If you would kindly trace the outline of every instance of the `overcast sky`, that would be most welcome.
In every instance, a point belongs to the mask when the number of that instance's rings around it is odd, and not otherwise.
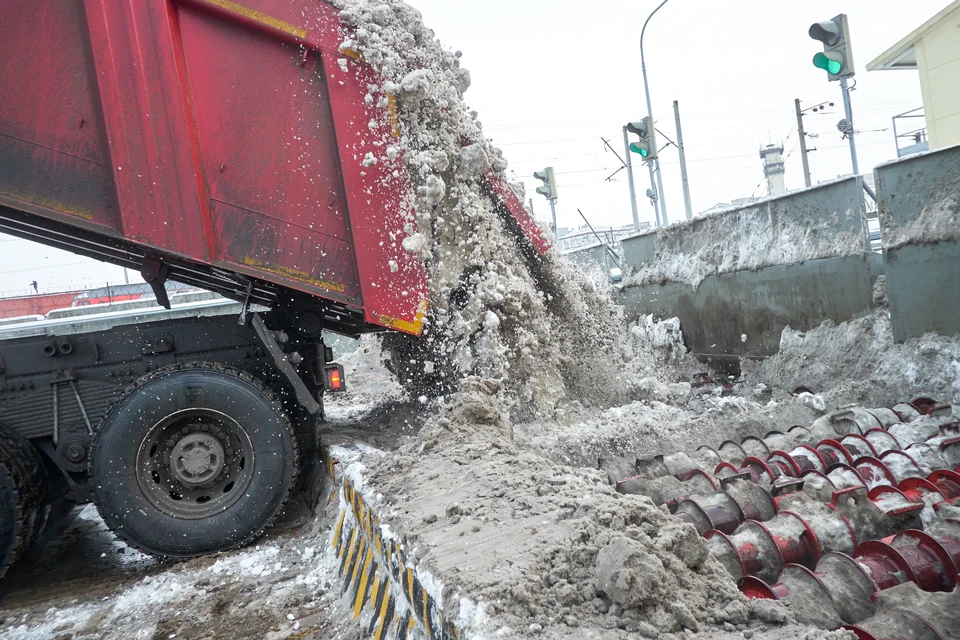
[[[793,99],[800,98],[804,107],[831,100],[837,105],[823,113],[804,116],[806,129],[820,137],[809,140],[811,170],[815,182],[851,172],[848,145],[835,128],[843,113],[840,87],[810,62],[822,46],[807,35],[810,24],[847,12],[851,27],[857,87],[852,93],[861,173],[896,155],[890,117],[922,105],[916,71],[865,71],[866,64],[946,6],[947,0],[772,1],[768,0],[669,0],[650,22],[644,42],[653,109],[658,128],[675,140],[672,101],[679,100],[694,214],[731,199],[766,194],[758,148],[764,143],[784,143],[787,189],[804,186]],[[599,139],[604,136],[623,154],[622,124],[646,116],[639,45],[642,24],[660,0],[604,0],[600,2],[487,0],[482,10],[465,18],[461,4],[442,0],[413,0],[444,45],[460,50],[474,82],[466,97],[531,193],[538,184],[530,174],[548,165],[555,167],[559,189],[558,218],[560,226],[579,224],[578,207],[596,224],[628,224],[631,220],[627,182],[622,171],[613,183],[604,180],[621,165]],[[683,219],[683,201],[677,150],[671,146],[660,155],[669,220]],[[642,219],[653,221],[653,209],[642,195],[650,184],[645,168],[635,165]],[[545,198],[533,195],[538,218],[549,215]]]
[[[804,118],[807,131],[820,137],[808,140],[814,182],[851,172],[848,146],[835,127],[843,115],[840,87],[810,62],[821,46],[806,35],[809,25],[844,12],[849,15],[857,76],[853,100],[861,173],[896,155],[890,117],[922,105],[916,71],[865,71],[866,64],[946,6],[949,0],[806,0],[802,2],[779,0],[669,0],[651,21],[644,45],[657,128],[675,139],[673,100],[680,103],[694,214],[731,199],[766,194],[758,148],[771,141],[785,146],[787,189],[804,186],[793,101],[799,97],[805,107],[832,100],[837,106]],[[463,52],[463,65],[471,71],[473,83],[465,98],[478,113],[487,133],[504,151],[513,172],[525,180],[530,195],[537,183],[530,175],[548,165],[555,167],[559,189],[558,225],[579,226],[578,207],[597,225],[624,225],[632,222],[625,172],[605,182],[621,163],[603,147],[604,137],[623,155],[622,124],[646,116],[639,47],[641,26],[660,0],[602,0],[598,2],[491,0],[469,4],[451,0],[410,0],[446,47]],[[122,269],[98,265],[77,257],[0,235],[0,294],[26,290],[34,279],[44,288],[78,284],[91,286],[123,281]],[[672,146],[661,153],[667,212],[671,222],[684,218],[678,154]],[[649,185],[646,169],[637,165],[640,220],[653,221],[653,211],[643,194]],[[548,217],[547,201],[533,194],[537,217]]]

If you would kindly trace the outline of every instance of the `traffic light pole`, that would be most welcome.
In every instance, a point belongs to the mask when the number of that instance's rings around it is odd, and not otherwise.
[[[638,210],[631,154],[629,147],[629,140],[627,128],[623,126],[623,133],[625,148],[625,153],[629,188],[632,212],[633,225],[634,231],[639,231],[639,223]]]
[[[552,220],[553,224],[553,231],[556,237],[557,231],[557,220],[555,208],[556,200],[551,198],[549,201],[551,209]]]
[[[845,116],[850,128],[848,132],[853,172],[855,175],[859,175],[858,161],[855,140],[854,136],[855,132],[850,95],[850,90],[848,86],[847,76],[840,77],[840,85],[842,90],[845,110]]]
[[[806,135],[802,119],[802,113],[800,103],[800,99],[796,99],[795,102],[799,140],[804,177],[806,187],[811,187],[811,178],[808,160],[808,152],[806,144]]]
[[[642,72],[649,119],[653,121],[652,105],[651,101],[646,69],[643,42],[646,27],[650,20],[656,12],[666,4],[668,0],[663,0],[659,6],[650,14],[645,22],[641,32],[640,45],[641,54]],[[657,162],[658,167],[656,172],[658,201],[661,214],[660,221],[664,226],[668,225],[668,220],[661,172],[659,162]],[[651,187],[653,187],[653,170],[651,166]]]

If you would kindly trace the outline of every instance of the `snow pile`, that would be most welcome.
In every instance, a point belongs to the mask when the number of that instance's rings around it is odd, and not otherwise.
[[[707,544],[692,527],[680,523],[645,497],[617,494],[602,471],[557,463],[514,442],[513,427],[497,402],[497,381],[472,378],[464,381],[463,390],[450,398],[444,413],[429,422],[416,441],[391,454],[364,456],[367,480],[366,498],[386,525],[403,539],[410,561],[442,582],[445,617],[462,621],[465,638],[507,637],[574,638],[683,637],[684,630],[710,635],[776,628],[790,622],[790,614],[773,602],[746,602],[723,567],[708,553]]]
[[[827,216],[812,207],[807,210],[801,205],[795,205],[785,212],[787,206],[771,199],[742,208],[720,212],[652,231],[656,234],[655,254],[651,262],[624,279],[623,287],[654,283],[673,282],[686,283],[696,287],[708,276],[718,274],[830,257],[860,255],[868,251],[864,233],[837,229],[859,229],[861,213],[853,209],[838,209]]]
[[[885,406],[924,395],[940,402],[960,403],[960,337],[946,337],[930,334],[898,344],[894,342],[889,314],[885,309],[878,309],[872,315],[837,325],[829,320],[811,331],[801,332],[786,328],[782,334],[779,353],[765,360],[758,366],[744,361],[744,368],[754,368],[759,380],[768,385],[788,389],[803,386],[822,393],[829,405],[838,406],[850,403],[858,403],[868,406]]]
[[[416,233],[411,226],[403,247],[420,256],[426,266],[431,307],[423,338],[415,339],[394,334],[385,338],[385,348],[394,353],[393,364],[401,383],[423,393],[450,392],[464,376],[475,375],[502,380],[512,401],[511,412],[516,416],[552,418],[558,402],[567,397],[588,397],[608,405],[624,398],[627,388],[608,374],[617,368],[620,313],[614,303],[554,252],[532,264],[519,252],[515,239],[505,228],[485,190],[484,172],[503,172],[507,166],[501,152],[489,143],[475,114],[464,105],[463,95],[471,83],[469,73],[460,66],[460,54],[444,49],[413,8],[398,0],[336,0],[342,22],[351,28],[342,47],[358,51],[385,79],[381,87],[371,87],[370,101],[382,93],[395,96],[402,130],[397,147],[370,149],[376,160],[397,156],[399,148],[416,193]]]

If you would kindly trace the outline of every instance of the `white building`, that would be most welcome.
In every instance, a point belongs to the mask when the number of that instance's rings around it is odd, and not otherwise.
[[[929,149],[936,149],[960,144],[960,0],[955,0],[943,10],[894,45],[867,65],[867,70],[915,70],[919,72],[926,128],[925,133],[906,124],[897,129],[907,129],[914,134],[913,143],[920,143],[920,151],[925,138],[929,138]],[[902,145],[898,139],[898,148]]]

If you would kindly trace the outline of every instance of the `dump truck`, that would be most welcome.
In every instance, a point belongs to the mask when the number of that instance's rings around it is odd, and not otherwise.
[[[401,106],[359,52],[343,46],[351,34],[334,7],[319,0],[66,0],[5,4],[0,14],[0,232],[138,271],[163,307],[170,308],[166,283],[177,281],[225,296],[232,305],[162,313],[143,311],[8,333],[0,342],[0,573],[25,554],[52,517],[75,505],[94,502],[106,524],[130,546],[157,556],[185,558],[238,547],[256,538],[280,512],[285,501],[318,472],[317,435],[324,393],[344,389],[343,372],[322,339],[325,331],[351,336],[388,331],[419,335],[429,311],[424,264],[401,244],[415,229],[415,200],[401,154],[383,154],[402,135]],[[502,175],[491,171],[481,178],[484,191],[525,255],[546,252],[549,243]]]

